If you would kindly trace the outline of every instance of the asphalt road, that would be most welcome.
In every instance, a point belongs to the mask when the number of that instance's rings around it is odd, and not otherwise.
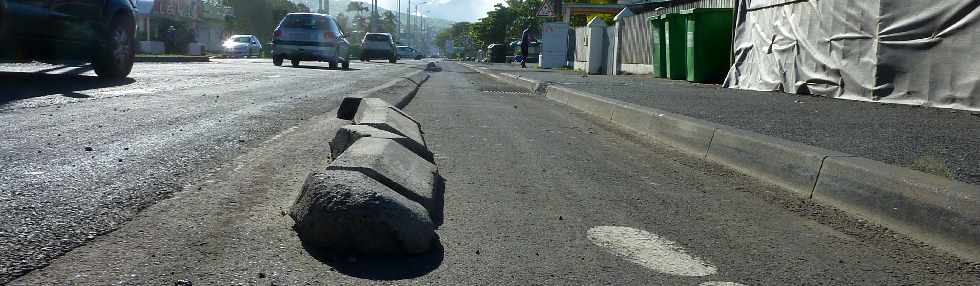
[[[274,67],[269,59],[235,59],[207,63],[161,64],[137,63],[129,79],[115,82],[98,81],[88,66],[55,66],[40,64],[0,64],[0,138],[0,284],[39,267],[68,251],[119,227],[134,217],[140,210],[204,180],[234,159],[259,147],[262,143],[336,107],[343,95],[377,86],[396,77],[419,69],[420,62],[408,61],[399,64],[375,63],[354,63],[351,70],[332,70],[319,63],[305,63],[302,68]]]
[[[432,74],[406,111],[420,121],[446,182],[444,223],[439,227],[440,245],[431,253],[415,257],[336,257],[305,249],[291,228],[292,222],[285,213],[297,195],[306,173],[325,165],[332,131],[347,123],[322,113],[268,138],[184,187],[184,191],[143,210],[118,230],[101,236],[53,261],[51,265],[15,280],[11,285],[170,284],[184,280],[199,285],[347,285],[380,284],[441,285],[980,285],[980,269],[886,230],[855,219],[839,211],[803,201],[781,189],[624,132],[571,109],[502,84],[457,65],[444,63],[444,71]]]

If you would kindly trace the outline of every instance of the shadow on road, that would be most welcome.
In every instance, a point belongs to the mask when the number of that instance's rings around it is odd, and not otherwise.
[[[13,101],[51,95],[60,95],[73,98],[87,98],[90,96],[80,93],[81,91],[133,84],[135,80],[128,78],[120,80],[104,80],[95,76],[81,75],[93,69],[89,65],[84,66],[62,66],[35,72],[0,72],[0,105]],[[45,72],[65,69],[70,68],[59,74],[49,74]]]
[[[399,280],[420,277],[431,272],[439,267],[444,260],[445,250],[437,236],[430,251],[424,254],[412,256],[338,256],[321,249],[313,247],[304,242],[303,246],[309,254],[319,261],[332,267],[340,273],[357,278],[375,280]]]
[[[349,72],[350,71],[357,71],[361,69],[354,68],[342,69],[338,67],[339,68],[332,68],[324,66],[315,66],[301,65],[297,67],[290,67],[293,68],[311,69],[324,70],[333,70]]]

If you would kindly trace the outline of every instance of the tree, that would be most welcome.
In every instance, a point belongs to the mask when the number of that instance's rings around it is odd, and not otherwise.
[[[358,16],[363,16],[363,12],[367,12],[371,10],[370,9],[367,4],[367,3],[355,1],[350,1],[346,9],[349,12],[353,12],[357,13]]]
[[[455,58],[465,55],[472,55],[480,48],[471,45],[467,46],[465,44],[469,38],[469,34],[471,29],[472,23],[464,22],[459,22],[454,24],[447,29],[443,30],[437,34],[434,40],[434,45],[440,49],[444,55]],[[454,47],[450,50],[446,49],[445,43],[450,40]],[[455,47],[461,47],[463,50],[456,50]]]

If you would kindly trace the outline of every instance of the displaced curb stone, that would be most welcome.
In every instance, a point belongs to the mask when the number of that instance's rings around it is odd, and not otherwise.
[[[290,213],[295,222],[294,227],[305,244],[338,253],[381,255],[419,254],[429,251],[436,238],[433,222],[424,208],[417,203],[407,199],[384,185],[359,172],[338,170],[310,173]]]
[[[434,163],[433,154],[426,147],[415,141],[403,136],[369,126],[365,125],[347,125],[338,130],[331,143],[331,150],[333,158],[337,158],[354,143],[362,138],[380,138],[392,140],[429,162]]]
[[[404,147],[389,139],[377,138],[363,138],[358,140],[328,166],[327,170],[349,170],[363,173],[411,200],[421,204],[434,216],[440,216],[436,212],[441,209],[436,201],[438,188],[439,176],[435,165],[423,159]]]
[[[396,108],[381,100],[375,99],[362,99],[355,116],[353,122],[359,125],[366,125],[407,137],[420,143],[425,146],[426,144],[420,124],[412,118]]]

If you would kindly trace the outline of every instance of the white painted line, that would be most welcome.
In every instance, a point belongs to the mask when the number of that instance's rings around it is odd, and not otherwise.
[[[587,236],[592,243],[603,248],[612,253],[629,261],[664,274],[695,277],[715,274],[718,270],[713,266],[688,254],[674,242],[645,231],[628,227],[612,226],[599,226],[588,230]]]
[[[709,281],[711,282],[707,282],[699,284],[699,286],[746,286],[746,285],[738,283],[733,282],[729,282]]]

